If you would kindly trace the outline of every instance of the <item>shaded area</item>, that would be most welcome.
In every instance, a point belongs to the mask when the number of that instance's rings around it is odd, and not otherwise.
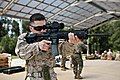
[[[120,76],[119,78],[120,74],[119,70],[120,66],[120,61],[116,61],[104,60],[84,60],[84,68],[82,74],[82,75],[84,79],[82,80],[120,80]],[[73,74],[72,70],[70,69],[66,71],[60,71],[62,70],[58,67],[56,67],[55,70],[58,76],[58,80],[75,80]],[[24,72],[18,72],[20,73],[11,74],[13,75],[8,75],[1,73],[0,74],[0,79],[5,80],[24,80],[26,73]],[[25,61],[17,59],[15,60],[13,60],[12,65],[15,66],[15,64],[18,66],[25,66]],[[71,67],[69,65],[69,61],[67,61],[67,67]],[[19,62],[19,64],[16,64],[17,63]]]

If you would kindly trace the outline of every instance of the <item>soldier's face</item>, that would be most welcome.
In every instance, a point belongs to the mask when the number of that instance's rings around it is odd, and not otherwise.
[[[69,40],[74,43],[75,39],[74,33],[69,33],[68,36]]]
[[[69,40],[74,40],[74,38],[75,40],[74,35],[70,35],[69,38]]]
[[[69,33],[68,36],[69,39],[73,40],[74,38],[74,33]]]
[[[46,23],[46,21],[44,20],[40,20],[42,21],[36,21],[32,22],[35,24],[30,26],[32,27],[30,28],[33,33],[37,33],[40,34],[47,31],[45,30],[47,29],[43,29],[43,27]]]

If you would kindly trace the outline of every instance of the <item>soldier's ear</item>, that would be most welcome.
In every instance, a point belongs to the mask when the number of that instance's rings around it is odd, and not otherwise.
[[[33,27],[29,26],[29,30],[32,31],[33,31]]]
[[[29,25],[29,29],[32,30],[34,28],[30,26]]]

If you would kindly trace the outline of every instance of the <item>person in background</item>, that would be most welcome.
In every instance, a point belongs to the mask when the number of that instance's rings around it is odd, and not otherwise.
[[[100,59],[101,55],[97,52],[99,51],[95,51],[94,55],[95,53],[95,59]]]
[[[67,40],[62,42],[59,46],[59,52],[62,56],[61,63],[61,70],[63,71],[67,71],[65,70],[69,68],[66,67],[66,64],[67,56],[71,56],[69,55],[73,54],[74,50],[74,46],[75,40],[74,33],[68,33],[68,39]]]
[[[28,36],[32,34],[40,34],[40,35],[47,31],[46,29],[43,29],[43,26],[46,25],[46,20],[44,16],[45,15],[43,15],[39,13],[37,13],[33,14],[30,18],[30,23],[29,27],[30,31],[29,33],[24,33],[19,36],[18,39],[15,50],[16,54],[22,59],[26,60],[27,72],[26,80],[28,77],[31,80],[57,80],[57,76],[55,72],[53,66],[54,68],[54,62],[55,62],[54,58],[51,53],[50,46],[50,44],[51,42],[47,40],[43,40],[36,42],[32,43],[28,43],[27,39],[25,38]]]
[[[105,50],[101,55],[101,59],[104,60],[108,59],[107,58],[107,51]]]
[[[112,60],[112,52],[110,48],[107,53],[107,60]]]
[[[117,51],[115,58],[116,61],[120,61],[120,51]]]
[[[73,71],[75,76],[73,77],[76,79],[82,79],[81,75],[83,67],[83,62],[82,55],[83,53],[87,53],[87,47],[83,42],[83,37],[79,35],[75,35],[76,43],[74,46],[75,49],[73,54],[71,55],[73,67]]]

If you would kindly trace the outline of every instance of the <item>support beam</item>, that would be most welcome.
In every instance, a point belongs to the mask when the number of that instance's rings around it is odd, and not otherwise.
[[[51,16],[47,19],[49,20],[56,16],[67,9],[73,5],[77,3],[77,1],[74,1],[74,2],[63,9],[59,11],[52,16]]]
[[[73,25],[74,26],[76,26],[88,20],[93,18],[93,17],[105,15],[107,13],[98,13],[85,19]]]
[[[112,2],[110,1],[115,2],[120,2],[120,0],[88,0],[84,1],[92,5],[93,6],[94,6],[103,11],[107,13],[111,13],[106,10],[106,9],[99,5],[93,2],[94,1],[103,1]],[[112,14],[112,13],[110,14],[116,17],[118,16],[116,14]],[[113,13],[115,13],[114,11]]]
[[[75,24],[73,26],[75,26],[80,24],[96,16],[101,16],[105,14],[109,14],[117,18],[117,17],[120,17],[116,15],[117,13],[119,13],[119,12],[111,12],[106,10],[105,8],[103,8],[103,7],[97,4],[92,1],[117,1],[117,2],[120,2],[120,0],[85,0],[85,2],[91,4],[92,6],[94,6],[99,9],[102,10],[103,12],[106,12],[101,14],[100,13],[98,13],[92,16],[87,18],[88,18],[80,22],[79,22]],[[79,5],[77,4],[77,5]],[[116,13],[116,14],[115,13]]]
[[[108,13],[106,12],[108,11],[104,8],[93,2],[93,0],[88,0],[84,1],[87,2],[87,3],[92,5],[93,6],[97,7],[98,8],[104,12]],[[96,16],[100,16],[104,14],[102,14],[98,13],[94,15],[90,17],[89,16],[86,20],[85,18],[84,20],[73,25],[74,26],[78,25],[92,18]]]
[[[91,0],[91,1],[102,1],[111,2],[120,2],[120,0]],[[88,0],[85,1],[90,1]]]
[[[118,16],[115,14],[120,14],[120,12],[112,11],[107,11],[107,13],[103,12],[105,13],[98,13],[94,15],[83,20],[73,25],[74,26],[76,26],[92,18],[97,16],[101,16],[106,14],[111,15],[112,15],[116,18],[120,18],[120,16]]]
[[[120,11],[107,11],[107,12],[112,14],[112,13],[116,14],[120,14]]]
[[[109,19],[97,24],[87,29],[95,28],[99,27],[101,25],[107,22],[108,21],[112,20],[113,19],[115,18],[113,17],[109,18]],[[96,27],[96,26],[97,26],[97,27]]]
[[[112,15],[116,18],[120,18],[120,16],[119,16],[115,14],[110,14]]]
[[[120,12],[116,11],[107,11],[107,12],[116,18],[120,18],[120,13]],[[119,16],[117,15],[118,13],[119,15]]]
[[[109,13],[106,9],[99,5],[93,2],[94,1],[109,1],[107,2],[112,1],[117,1],[115,0],[87,0],[86,2],[92,5],[93,6],[94,6],[103,11],[107,13]],[[115,14],[111,14],[112,16],[117,17],[119,17]],[[120,3],[120,0],[119,1]]]
[[[3,15],[12,4],[15,0],[11,0],[5,7],[2,11],[1,13],[0,11],[0,15]]]
[[[88,2],[86,3],[88,3],[93,6],[94,6],[99,9],[105,12],[107,12],[107,10],[101,6],[97,4],[92,1]]]
[[[9,17],[22,19],[27,20],[28,20],[28,18],[16,16],[8,14],[3,15],[5,14],[2,15],[8,17]]]

